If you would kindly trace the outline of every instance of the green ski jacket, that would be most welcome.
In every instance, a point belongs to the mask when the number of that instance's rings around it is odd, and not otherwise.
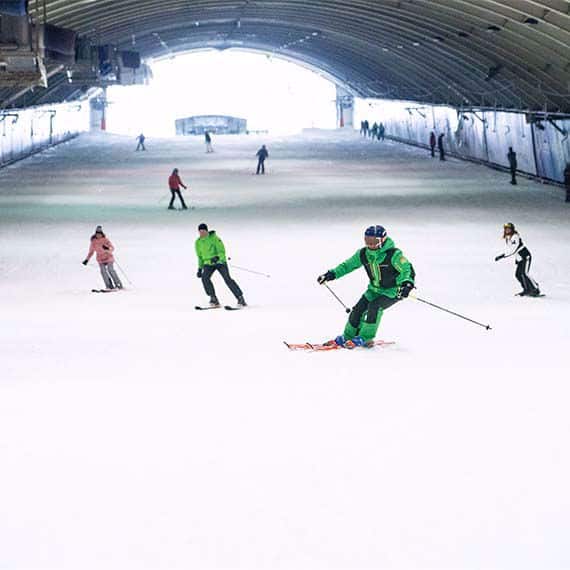
[[[215,231],[211,230],[207,236],[198,238],[195,243],[195,248],[199,264],[199,268],[203,268],[204,265],[213,265],[216,263],[226,263],[226,254],[224,245],[221,239],[217,236]],[[217,262],[211,262],[215,256],[219,258]]]
[[[405,282],[414,283],[415,273],[413,266],[395,245],[392,239],[388,238],[380,249],[374,250],[365,247],[359,250],[351,257],[332,270],[336,278],[340,278],[361,267],[365,268],[370,281],[367,291],[373,298],[381,294],[393,298],[397,298],[399,287]]]

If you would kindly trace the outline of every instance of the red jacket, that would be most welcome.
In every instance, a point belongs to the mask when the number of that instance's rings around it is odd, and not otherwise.
[[[436,137],[434,133],[431,133],[430,136],[429,143],[430,141],[430,146],[435,146],[436,144]]]
[[[170,175],[170,176],[168,180],[169,188],[172,190],[179,190],[181,186],[185,188],[186,188],[179,176],[180,175],[174,174]]]

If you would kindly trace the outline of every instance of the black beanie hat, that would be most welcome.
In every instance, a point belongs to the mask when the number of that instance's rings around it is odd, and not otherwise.
[[[203,223],[202,223],[198,226],[198,230],[203,230],[208,231],[208,227],[207,224]]]

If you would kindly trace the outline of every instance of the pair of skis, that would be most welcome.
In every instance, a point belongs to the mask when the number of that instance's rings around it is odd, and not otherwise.
[[[283,341],[289,350],[294,351],[308,351],[312,352],[338,350],[342,349],[347,350],[352,350],[357,347],[350,348],[334,343],[309,343],[309,342],[297,344]],[[372,345],[366,348],[372,348],[378,346],[383,347],[396,344],[392,341],[376,340]]]
[[[121,289],[116,288],[114,289],[92,289],[91,292],[94,293],[111,293],[121,291]]]
[[[220,309],[223,305],[219,305],[217,306],[195,306],[195,310],[203,311],[208,310]],[[245,307],[238,306],[234,306],[226,305],[224,306],[223,307],[224,309],[230,311],[235,311],[243,309]]]

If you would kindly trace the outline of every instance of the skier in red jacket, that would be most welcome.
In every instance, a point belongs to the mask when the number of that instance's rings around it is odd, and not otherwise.
[[[187,187],[182,181],[179,175],[179,169],[175,168],[169,178],[168,182],[172,197],[169,205],[168,209],[174,209],[174,201],[177,194],[182,204],[182,209],[188,209],[182,196],[180,190],[181,185],[185,190]]]

